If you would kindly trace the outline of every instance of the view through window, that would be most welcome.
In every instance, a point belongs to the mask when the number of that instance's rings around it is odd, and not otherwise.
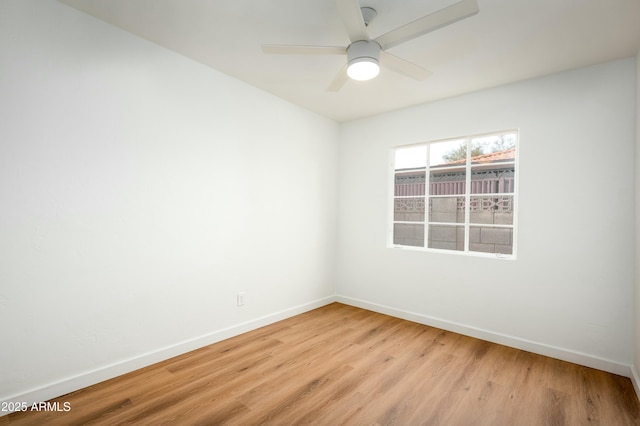
[[[516,167],[518,135],[515,130],[498,133],[461,138],[396,148],[394,152],[393,183],[393,214],[390,240],[394,247],[408,247],[471,253],[482,253],[502,257],[515,258],[516,208]]]

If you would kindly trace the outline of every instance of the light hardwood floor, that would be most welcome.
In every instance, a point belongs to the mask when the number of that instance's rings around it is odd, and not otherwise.
[[[348,306],[335,303],[61,397],[53,401],[70,403],[70,412],[32,412],[16,413],[0,418],[0,425],[78,425],[82,424],[199,425],[343,425],[598,425],[609,426],[640,425],[640,405],[629,379],[592,369]]]

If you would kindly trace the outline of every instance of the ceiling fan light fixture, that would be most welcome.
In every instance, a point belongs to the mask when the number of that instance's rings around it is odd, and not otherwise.
[[[370,80],[374,78],[379,74],[380,68],[378,62],[371,58],[359,58],[353,62],[348,65],[347,72],[348,76],[353,80],[360,81],[366,81]]]
[[[348,66],[347,69],[347,74],[351,79],[359,81],[366,81],[375,78],[379,73],[380,69],[379,64],[380,46],[375,41],[367,40],[353,42],[347,49]]]

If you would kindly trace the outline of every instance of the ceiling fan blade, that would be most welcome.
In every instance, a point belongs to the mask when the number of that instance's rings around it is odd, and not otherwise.
[[[384,51],[380,51],[380,63],[385,67],[405,75],[416,80],[421,81],[432,75],[432,72],[417,65]]]
[[[364,40],[369,40],[369,38],[358,0],[336,0],[336,2],[340,16],[349,36],[350,41],[353,42]]]
[[[336,92],[340,90],[349,79],[346,71],[347,67],[345,64],[341,69],[327,89],[328,92]]]
[[[267,54],[295,54],[318,55],[342,55],[346,54],[346,48],[334,46],[316,46],[294,45],[262,45],[263,52]]]
[[[412,22],[380,36],[375,39],[382,49],[387,49],[427,33],[451,24],[468,17],[476,14],[480,11],[476,0],[463,0],[459,2],[418,19]]]

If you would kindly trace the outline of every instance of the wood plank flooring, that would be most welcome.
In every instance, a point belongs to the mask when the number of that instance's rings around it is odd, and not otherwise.
[[[640,425],[640,405],[629,379],[619,376],[360,309],[335,303],[72,393],[51,401],[71,404],[70,412],[22,412],[0,418],[0,425],[119,425],[123,424],[152,425],[372,425],[592,425],[614,426]]]

